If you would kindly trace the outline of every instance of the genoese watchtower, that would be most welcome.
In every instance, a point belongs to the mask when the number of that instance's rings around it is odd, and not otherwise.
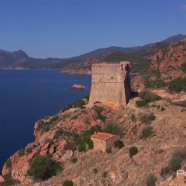
[[[126,61],[121,61],[117,63],[106,63],[92,64],[92,78],[91,91],[89,101],[89,107],[93,106],[96,101],[102,102],[111,101],[117,103],[122,106],[126,106],[131,96],[130,82],[129,79],[130,66],[130,62]]]

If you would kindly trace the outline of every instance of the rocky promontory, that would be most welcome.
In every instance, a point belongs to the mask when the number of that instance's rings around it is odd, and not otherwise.
[[[100,103],[95,103],[92,108],[88,108],[83,101],[79,101],[66,108],[54,116],[49,116],[35,123],[34,134],[36,140],[17,152],[8,159],[3,168],[2,174],[5,181],[9,175],[14,180],[19,180],[19,185],[23,185],[54,186],[63,184],[67,180],[71,181],[76,185],[87,185],[91,183],[91,185],[135,185],[140,186],[154,180],[158,186],[164,186],[168,183],[179,184],[184,184],[181,178],[174,178],[175,170],[170,166],[173,166],[172,161],[176,161],[180,170],[186,165],[186,159],[185,155],[186,147],[184,142],[186,137],[185,130],[185,122],[186,118],[185,109],[181,107],[173,105],[168,101],[154,97],[146,106],[142,107],[137,104],[143,97],[142,96],[131,99],[127,107],[122,108],[112,102]],[[106,153],[99,152],[92,149],[93,145],[90,139],[90,135],[100,130],[112,133],[119,136],[124,145],[119,149],[115,147]],[[39,163],[38,157],[42,157],[48,159],[45,164],[49,163],[48,157],[52,162],[56,162],[63,168],[46,178],[40,179],[32,172],[32,165],[37,158],[37,168],[44,165]],[[138,149],[134,153],[129,149]],[[154,95],[146,92],[145,94]]]

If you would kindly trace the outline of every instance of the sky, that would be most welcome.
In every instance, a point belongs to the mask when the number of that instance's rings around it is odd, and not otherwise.
[[[63,58],[77,56],[91,51],[100,48],[112,46],[130,47],[131,46],[139,46],[153,42],[157,42],[177,34],[186,34],[186,0],[0,0],[0,49],[12,51],[23,50],[31,57],[42,58],[52,57]]]

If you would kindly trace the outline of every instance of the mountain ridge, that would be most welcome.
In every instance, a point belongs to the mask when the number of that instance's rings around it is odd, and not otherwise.
[[[106,55],[111,52],[121,52],[124,54],[129,55],[135,53],[138,57],[140,52],[151,48],[155,46],[156,48],[157,43],[171,44],[181,40],[186,37],[186,35],[178,34],[179,35],[172,36],[160,42],[147,44],[142,46],[126,47],[122,47],[112,46],[104,48],[100,48],[81,55],[73,57],[67,58],[44,58],[46,59],[38,58],[34,58],[27,55],[23,50],[13,51],[12,52],[5,50],[0,49],[0,69],[5,69],[3,68],[10,69],[57,69],[61,69],[68,66],[70,64],[75,64],[84,62],[90,58],[100,58],[102,59],[104,55]]]

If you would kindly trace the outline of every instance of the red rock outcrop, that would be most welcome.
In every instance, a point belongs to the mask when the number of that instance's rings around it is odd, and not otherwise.
[[[185,78],[186,76],[185,70],[186,62],[186,39],[184,39],[184,40],[176,44],[172,45],[166,50],[161,50],[152,56],[151,70],[159,71],[161,75],[161,78],[167,82],[169,82],[177,78],[178,77]]]
[[[71,86],[72,89],[85,90],[87,88],[83,85],[77,84],[75,84]]]
[[[74,143],[71,133],[75,132],[80,133],[85,130],[96,124],[95,123],[94,118],[96,113],[90,111],[85,109],[82,113],[82,109],[70,109],[63,112],[56,116],[51,117],[42,120],[35,123],[34,129],[35,141],[27,145],[20,153],[19,151],[12,155],[9,159],[10,164],[8,167],[6,163],[3,167],[2,176],[10,174],[12,178],[20,181],[26,183],[32,183],[32,179],[28,175],[27,177],[27,172],[29,168],[29,164],[36,154],[40,154],[41,156],[50,155],[52,159],[59,162],[63,162],[69,159],[73,156],[75,148],[73,148],[73,144],[70,148],[72,149],[65,149],[69,142],[72,144]],[[4,181],[3,177],[0,177],[0,182]]]

